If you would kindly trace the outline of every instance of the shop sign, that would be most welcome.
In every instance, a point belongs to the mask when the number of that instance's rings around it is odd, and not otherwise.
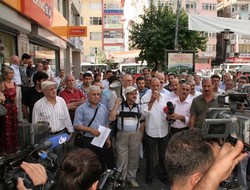
[[[22,0],[22,7],[21,12],[25,15],[36,21],[43,26],[47,27],[47,28],[51,27],[53,18],[53,14],[54,2],[53,0]]]
[[[79,36],[77,37],[87,37],[87,27],[83,26],[69,26],[68,29],[68,36],[71,37],[75,36],[75,37]]]

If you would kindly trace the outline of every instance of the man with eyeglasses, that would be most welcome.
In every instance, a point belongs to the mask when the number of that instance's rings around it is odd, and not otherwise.
[[[122,79],[122,85],[121,89],[120,94],[117,95],[115,91],[112,92],[109,100],[109,109],[112,110],[115,104],[116,99],[119,97],[120,97],[125,100],[126,100],[126,97],[124,93],[126,88],[130,86],[132,86],[133,82],[133,77],[129,74],[125,74]],[[139,103],[140,102],[140,98],[138,93],[137,96],[136,103]]]
[[[32,116],[32,123],[34,124],[40,121],[44,121],[48,122],[51,128],[51,133],[50,135],[52,136],[64,133],[70,133],[70,139],[68,140],[71,140],[73,131],[74,131],[67,106],[63,98],[57,96],[56,89],[57,91],[56,83],[52,81],[45,81],[41,83],[41,87],[43,94],[44,92],[44,97],[37,101],[34,106]],[[58,146],[53,149],[54,153],[58,155],[59,161],[62,160],[66,150],[64,144]]]
[[[137,97],[138,93],[136,87],[130,86],[125,89],[124,93],[125,93],[126,100],[124,101],[119,97],[115,102],[115,106],[111,111],[109,117],[109,121],[113,121],[117,118],[117,125],[118,131],[116,137],[117,164],[118,170],[122,172],[122,176],[124,180],[128,180],[133,187],[137,188],[140,185],[136,181],[136,173],[138,168],[139,162],[139,158],[141,143],[141,137],[142,135],[140,129],[140,117],[141,115],[139,106],[136,102]]]

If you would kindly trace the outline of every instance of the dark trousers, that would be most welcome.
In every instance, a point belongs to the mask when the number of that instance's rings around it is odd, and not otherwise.
[[[91,144],[91,142],[93,139],[94,138],[82,136],[81,138],[77,138],[77,143],[78,147],[82,148],[86,148],[92,150],[98,157],[102,167],[102,171],[103,173],[106,169],[106,153],[107,149],[104,144],[103,148],[97,147]]]
[[[164,136],[166,137],[159,138],[155,138],[151,137],[146,134],[145,135],[145,143],[146,147],[145,148],[147,153],[146,160],[146,179],[152,179],[154,175],[155,171],[155,166],[157,165],[155,162],[156,159],[155,159],[158,149],[158,177],[166,177],[167,174],[165,166],[165,153],[166,149],[169,139],[169,135]]]

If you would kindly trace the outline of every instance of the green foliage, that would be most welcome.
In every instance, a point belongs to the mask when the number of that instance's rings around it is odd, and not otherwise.
[[[174,48],[175,34],[176,18],[176,14],[171,7],[167,5],[159,7],[157,7],[151,3],[149,8],[144,10],[144,14],[139,16],[143,22],[139,23],[134,23],[129,37],[132,42],[131,48],[140,49],[139,60],[146,60],[149,66],[154,65],[155,69],[156,68],[163,65],[164,61],[164,49],[173,50]],[[200,32],[192,31],[188,30],[188,18],[187,14],[183,11],[181,11],[179,17],[179,41],[178,39],[179,50],[192,50],[196,51],[200,49],[204,51],[206,49],[206,45],[207,39],[201,36]]]

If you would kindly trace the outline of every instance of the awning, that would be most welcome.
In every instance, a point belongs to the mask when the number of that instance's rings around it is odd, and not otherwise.
[[[250,33],[250,21],[248,20],[235,19],[219,17],[205,16],[203,16],[195,14],[188,14],[188,29],[191,30],[208,32],[219,33],[225,29],[229,29],[235,33],[238,34],[249,35]]]

